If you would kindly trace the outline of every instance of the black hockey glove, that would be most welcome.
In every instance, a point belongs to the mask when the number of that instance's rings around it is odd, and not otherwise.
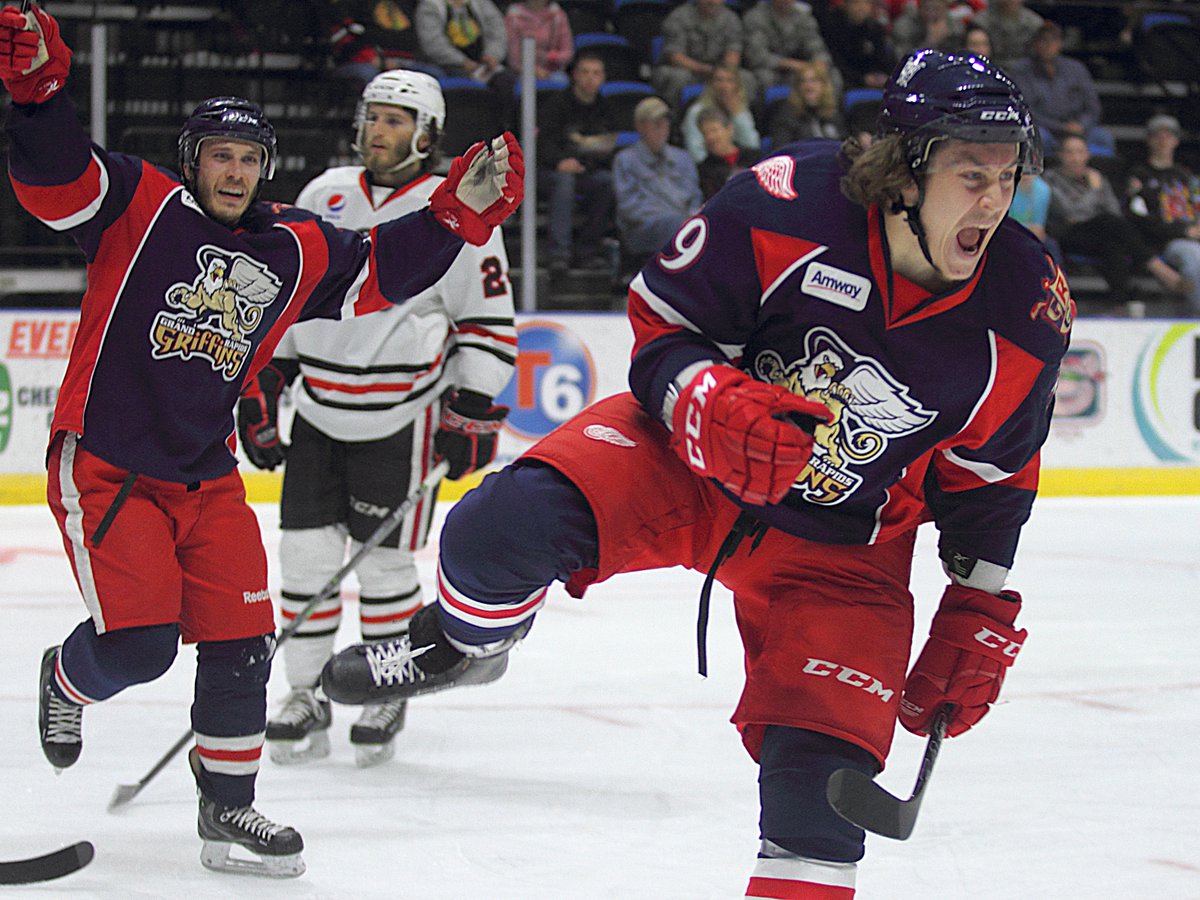
[[[509,407],[495,405],[490,397],[463,388],[457,391],[443,409],[440,426],[434,437],[434,446],[437,457],[449,460],[450,466],[447,478],[455,480],[490,463],[495,457],[499,432],[503,422],[509,413]]]
[[[254,466],[260,469],[273,470],[284,461],[286,446],[281,442],[278,427],[278,401],[283,390],[298,372],[298,365],[294,360],[277,359],[268,364],[243,391],[237,407],[237,427],[239,438],[247,457]]]

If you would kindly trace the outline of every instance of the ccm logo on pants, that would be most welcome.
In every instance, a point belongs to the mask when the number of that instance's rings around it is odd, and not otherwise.
[[[822,677],[834,676],[837,680],[849,685],[863,690],[870,694],[878,696],[883,703],[888,703],[894,695],[894,690],[885,688],[881,682],[866,673],[832,662],[809,657],[803,671],[806,674]]]

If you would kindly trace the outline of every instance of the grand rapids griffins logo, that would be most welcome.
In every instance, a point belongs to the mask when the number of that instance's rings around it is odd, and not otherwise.
[[[179,313],[161,311],[156,315],[151,332],[154,359],[202,357],[229,382],[237,378],[253,346],[246,338],[260,323],[264,310],[279,294],[283,282],[260,262],[242,253],[232,252],[210,245],[199,248],[196,258],[200,274],[190,283],[176,283],[166,291],[166,304]]]
[[[755,372],[760,379],[787,388],[790,392],[825,405],[833,414],[832,422],[815,427],[813,456],[795,483],[806,501],[824,505],[838,505],[860,486],[864,479],[850,468],[865,465],[878,458],[892,439],[911,434],[929,425],[937,416],[909,396],[908,389],[891,376],[877,360],[855,354],[831,330],[816,327],[806,334],[804,358],[788,364],[772,349],[759,353],[754,360]]]

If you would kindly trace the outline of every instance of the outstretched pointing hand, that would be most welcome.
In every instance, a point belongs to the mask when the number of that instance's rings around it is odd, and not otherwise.
[[[435,190],[430,200],[431,212],[443,226],[472,244],[481,245],[490,238],[492,229],[510,216],[520,204],[524,193],[524,163],[522,151],[515,137],[508,131],[486,144],[478,142],[453,161],[445,181]]]

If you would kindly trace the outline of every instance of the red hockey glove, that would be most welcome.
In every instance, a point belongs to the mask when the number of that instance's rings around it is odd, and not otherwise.
[[[698,474],[715,479],[736,496],[749,504],[777,504],[786,495],[812,455],[812,430],[818,422],[829,422],[832,415],[826,406],[802,398],[782,387],[755,380],[745,372],[727,365],[714,365],[699,372],[680,393],[673,412],[671,447]],[[798,417],[798,423],[787,418]]]
[[[439,428],[434,437],[434,446],[437,456],[449,461],[450,467],[447,477],[454,480],[489,464],[495,458],[499,431],[510,410],[506,406],[494,405],[492,399],[480,393],[464,389],[458,391],[444,408]]]
[[[0,13],[0,77],[16,104],[43,103],[64,87],[70,66],[71,52],[61,38],[57,21],[37,7],[31,7],[28,13],[22,14],[16,7],[6,6]]]
[[[479,141],[453,161],[445,180],[433,193],[430,199],[430,209],[437,220],[448,230],[474,245],[482,245],[490,238],[493,227],[498,226],[516,210],[523,198],[524,160],[519,144],[511,133],[506,132],[487,145]]]
[[[978,722],[997,698],[1007,669],[1014,661],[1027,635],[1024,629],[1014,629],[1013,624],[1021,606],[1021,597],[1016,592],[1006,591],[998,595],[952,583],[946,590],[931,626],[930,635],[906,682],[899,717],[904,727],[915,734],[926,735],[936,709],[945,703],[955,706],[946,730],[949,737],[962,734]]]
[[[285,460],[286,447],[280,440],[278,424],[278,407],[279,397],[298,367],[290,360],[283,365],[268,364],[243,391],[237,407],[237,425],[239,437],[247,457],[252,464],[259,469],[273,470]]]

